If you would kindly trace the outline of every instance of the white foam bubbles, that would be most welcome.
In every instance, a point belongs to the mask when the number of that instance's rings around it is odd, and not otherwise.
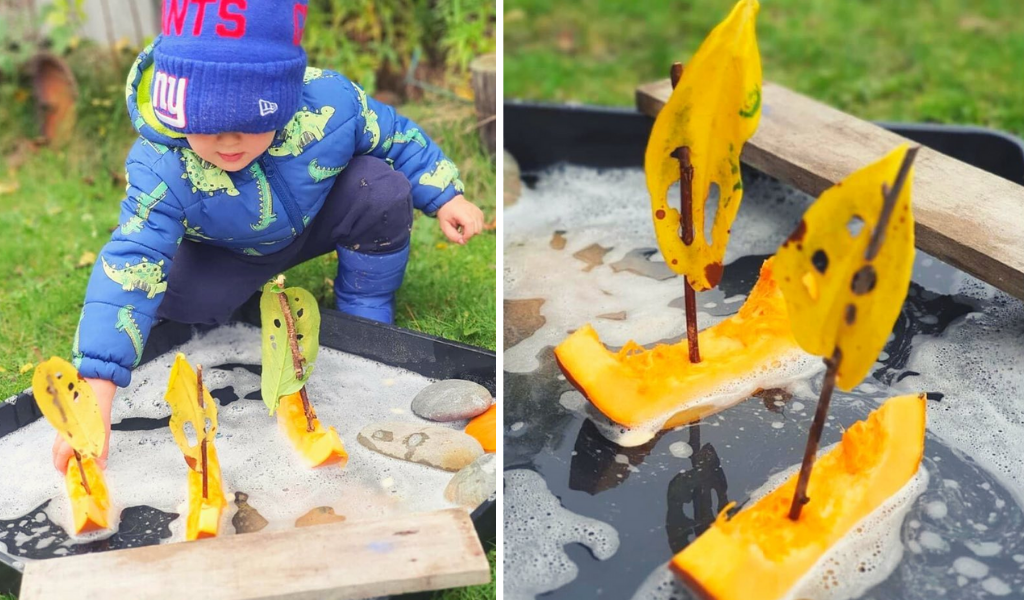
[[[336,427],[351,458],[346,468],[307,469],[260,400],[238,400],[220,408],[216,446],[220,458],[226,496],[232,501],[234,490],[249,493],[249,501],[270,523],[268,530],[292,527],[295,519],[316,506],[330,506],[351,520],[454,507],[442,495],[452,473],[380,455],[361,446],[355,439],[359,430],[370,422],[395,420],[394,408],[408,408],[413,396],[432,381],[419,375],[323,347],[307,390],[322,423]],[[126,506],[145,505],[183,515],[171,524],[172,541],[182,540],[187,503],[187,468],[167,426],[152,430],[112,432],[106,479],[116,517]],[[56,522],[69,529],[70,512],[62,477],[52,468],[50,451],[55,431],[42,418],[0,439],[0,519],[25,514],[49,498],[54,498],[46,512]],[[259,377],[243,369],[219,370],[212,367],[226,363],[260,364],[260,330],[244,324],[218,328],[180,347],[192,364],[204,364],[204,382],[212,390],[229,385],[240,395],[259,389]],[[166,418],[170,411],[163,398],[174,354],[170,352],[136,370],[131,385],[117,393],[111,419],[115,424],[128,417]],[[235,533],[229,521],[236,508],[229,502],[221,528],[222,536]],[[427,423],[409,413],[403,420]],[[104,538],[109,531],[91,535]],[[444,425],[459,429],[462,423]]]
[[[529,470],[511,470],[504,473],[504,544],[515,551],[505,553],[503,566],[504,596],[507,600],[531,600],[537,596],[566,585],[577,577],[578,569],[563,549],[566,544],[579,543],[587,547],[598,560],[606,560],[615,554],[619,546],[618,532],[606,523],[578,515],[564,508],[557,497],[552,494],[540,474]]]

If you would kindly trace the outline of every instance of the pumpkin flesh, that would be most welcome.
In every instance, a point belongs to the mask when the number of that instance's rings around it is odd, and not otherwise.
[[[465,433],[473,437],[479,441],[485,452],[492,453],[496,452],[496,405],[491,405],[491,407],[485,412],[471,420],[465,429]]]
[[[189,468],[188,474],[189,500],[189,512],[186,524],[186,540],[193,540],[214,537],[218,534],[221,516],[227,502],[223,492],[220,466],[218,456],[214,445],[210,442],[207,446],[207,467],[208,471],[207,486],[207,497],[203,499],[202,471]]]
[[[277,412],[277,417],[279,425],[307,465],[312,468],[336,464],[343,468],[347,463],[348,456],[340,437],[334,427],[324,428],[317,417],[313,419],[314,431],[308,431],[308,425],[300,392],[281,397]]]
[[[685,339],[674,345],[661,344],[648,351],[631,341],[616,353],[609,350],[600,342],[597,332],[588,324],[575,332],[555,349],[555,355],[564,374],[598,410],[612,421],[628,428],[648,427],[653,422],[667,429],[698,420],[738,402],[773,380],[772,371],[795,359],[808,359],[793,337],[785,301],[773,276],[772,258],[762,265],[758,281],[738,313],[698,334],[702,362],[690,363],[688,345]],[[753,382],[744,388],[743,381]],[[760,386],[754,379],[760,375]]]
[[[91,493],[87,493],[82,481],[81,471],[78,466],[76,459],[72,456],[68,463],[65,479],[66,487],[71,504],[75,534],[82,534],[109,528],[109,517],[110,501],[102,470],[94,459],[90,457],[83,457],[81,462]]]
[[[707,531],[672,559],[670,567],[704,597],[718,600],[777,599],[787,593],[831,547],[887,499],[897,493],[917,473],[923,453],[925,429],[925,396],[920,394],[889,399],[865,419],[847,429],[838,445],[815,462],[808,486],[809,503],[805,505],[797,522],[788,518],[798,473],[753,505],[727,520],[727,508]]]

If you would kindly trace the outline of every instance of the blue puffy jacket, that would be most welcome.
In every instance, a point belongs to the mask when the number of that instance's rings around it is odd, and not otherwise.
[[[226,172],[197,157],[183,137],[163,127],[155,117],[149,96],[153,67],[152,46],[142,52],[129,73],[126,92],[130,116],[140,135],[126,159],[127,198],[122,202],[119,225],[100,253],[89,283],[73,349],[73,359],[82,376],[110,380],[122,387],[129,384],[132,370],[138,363],[167,284],[165,279],[178,246],[184,240],[199,241],[250,255],[270,254],[285,248],[316,217],[336,177],[354,155],[367,154],[384,159],[411,181],[414,207],[431,215],[463,189],[456,167],[415,123],[395,113],[394,109],[378,102],[342,75],[326,70],[307,68],[301,108],[261,157],[239,172]],[[231,98],[224,98],[225,110],[230,110]]]

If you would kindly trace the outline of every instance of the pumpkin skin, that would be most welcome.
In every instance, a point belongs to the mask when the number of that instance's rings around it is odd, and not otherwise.
[[[496,452],[496,405],[492,405],[488,410],[471,420],[465,429],[465,433],[473,437],[479,441],[485,452],[492,453]]]
[[[75,534],[82,534],[109,528],[109,517],[110,501],[102,470],[94,459],[89,457],[82,457],[82,466],[89,484],[91,494],[86,493],[82,480],[81,472],[74,457],[69,460],[65,478],[66,488],[71,504]]]
[[[670,565],[673,571],[704,597],[719,600],[777,599],[786,594],[833,545],[887,499],[899,491],[917,472],[923,455],[926,413],[924,394],[891,398],[862,421],[847,429],[839,445],[815,461],[808,486],[809,501],[796,522],[788,518],[798,473],[752,506],[727,519],[728,506],[707,531],[672,559]]]
[[[209,471],[207,485],[207,498],[203,499],[202,472],[190,468],[188,472],[189,502],[189,512],[186,524],[186,540],[190,541],[217,536],[222,513],[227,503],[223,491],[220,464],[214,443],[207,443],[207,467]]]
[[[698,334],[702,362],[694,364],[689,361],[689,351],[686,339],[672,345],[662,344],[648,351],[630,341],[617,353],[610,351],[600,342],[597,332],[588,324],[572,334],[555,349],[556,360],[569,381],[602,413],[614,422],[627,427],[640,427],[662,419],[666,429],[692,422],[728,407],[719,402],[699,402],[712,392],[726,384],[760,369],[770,368],[773,362],[802,353],[792,334],[785,300],[773,275],[772,258],[762,265],[758,281],[738,313]]]
[[[340,467],[347,465],[348,455],[340,438],[334,427],[324,428],[317,417],[313,419],[314,431],[307,431],[307,422],[300,393],[296,393],[281,397],[277,412],[278,423],[306,464],[312,468],[336,464]]]

